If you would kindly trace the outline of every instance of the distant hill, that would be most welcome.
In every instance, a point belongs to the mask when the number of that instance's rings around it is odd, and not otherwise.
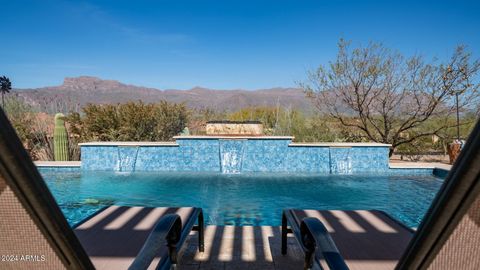
[[[28,102],[44,111],[57,111],[68,110],[63,107],[81,107],[89,103],[101,104],[114,103],[122,103],[130,101],[157,102],[163,100],[179,103],[184,102],[191,108],[210,108],[222,111],[232,111],[251,106],[279,106],[287,108],[295,108],[308,113],[314,109],[312,105],[300,88],[277,88],[254,90],[215,90],[198,87],[187,90],[162,90],[125,84],[112,80],[104,80],[95,77],[81,76],[82,77],[66,78],[61,86],[46,87],[31,89],[15,89],[14,91]]]

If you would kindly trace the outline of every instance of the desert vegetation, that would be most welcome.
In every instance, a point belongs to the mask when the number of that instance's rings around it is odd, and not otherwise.
[[[187,126],[188,116],[188,112],[186,108],[183,104],[179,104],[163,102],[148,104],[141,102],[130,102],[123,104],[115,104],[98,105],[90,104],[84,107],[82,113],[71,113],[65,118],[70,127],[70,133],[82,141],[167,141],[172,139],[172,137],[178,134]]]
[[[140,102],[131,102],[126,104],[86,105],[81,112],[71,112],[64,117],[67,132],[69,160],[76,160],[80,158],[79,154],[78,143],[89,141],[168,141],[188,127],[192,135],[205,135],[205,126],[207,121],[223,119],[239,121],[252,120],[258,120],[264,123],[266,135],[293,135],[296,142],[360,142],[369,141],[360,130],[343,125],[333,117],[326,114],[306,114],[298,110],[279,107],[250,107],[231,112],[224,111],[220,112],[210,109],[198,110],[190,110],[183,105],[164,102],[159,103],[147,104]],[[53,136],[55,125],[54,115],[38,111],[23,100],[10,94],[5,99],[5,110],[26,148],[34,159],[41,160],[55,160]],[[433,129],[441,130],[433,136],[424,136],[398,146],[395,151],[413,158],[423,153],[446,153],[448,144],[457,136],[455,127],[440,128],[446,119],[438,116],[429,119],[425,124],[418,128],[415,132],[427,132]],[[474,112],[461,114],[461,124],[460,132],[462,139],[468,135],[477,116]],[[455,117],[449,116],[448,122],[455,122]],[[409,132],[400,135],[408,138]],[[353,117],[348,121],[353,121]]]
[[[474,118],[463,117],[461,122],[452,121],[454,114],[478,113],[480,97],[479,84],[476,80],[480,69],[480,61],[474,60],[464,46],[459,46],[448,61],[438,63],[434,60],[428,61],[420,56],[406,57],[379,44],[372,43],[367,46],[351,49],[348,42],[340,40],[337,58],[326,66],[320,66],[317,70],[310,72],[308,81],[300,84],[315,104],[320,114],[329,116],[344,126],[360,132],[360,138],[370,141],[392,144],[391,152],[404,144],[417,145],[424,137],[438,136],[450,128],[462,125],[469,125]]]
[[[112,104],[89,104],[81,106],[68,98],[57,96],[52,100],[32,104],[25,97],[15,92],[10,93],[11,83],[8,78],[2,76],[2,106],[33,159],[55,160],[54,141],[54,114],[62,112],[66,115],[57,118],[57,123],[64,123],[66,133],[67,157],[61,159],[76,160],[80,158],[78,143],[89,141],[168,141],[188,127],[190,134],[204,135],[206,122],[211,120],[262,121],[266,135],[293,135],[296,142],[378,142],[392,144],[391,154],[398,153],[414,159],[423,154],[446,154],[449,144],[455,139],[466,139],[479,115],[480,103],[479,82],[480,61],[473,58],[465,46],[459,46],[447,61],[427,60],[420,56],[406,57],[377,43],[372,43],[365,47],[351,48],[349,43],[341,39],[337,57],[330,63],[308,73],[307,79],[299,84],[305,95],[305,99],[314,104],[316,111],[312,111],[273,102],[263,106],[253,105],[229,111],[224,109],[187,107],[186,103],[176,103],[163,101],[147,103],[140,101]]]
[[[189,112],[183,104],[178,104],[163,102],[148,104],[141,102],[131,102],[123,104],[87,105],[79,112],[72,112],[64,116],[60,114],[54,115],[39,111],[21,98],[14,95],[10,95],[5,97],[5,105],[4,110],[32,158],[36,160],[79,160],[80,154],[78,143],[89,141],[168,141],[178,134],[187,126]],[[55,151],[55,145],[61,145],[67,149],[61,155]],[[66,142],[57,142],[59,138],[66,139]],[[66,134],[58,131],[64,129]],[[55,132],[62,134],[57,136]]]

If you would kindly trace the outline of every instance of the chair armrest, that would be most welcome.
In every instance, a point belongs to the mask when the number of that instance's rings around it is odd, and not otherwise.
[[[302,243],[306,251],[309,263],[309,268],[311,267],[314,261],[319,264],[319,258],[315,256],[318,252],[326,262],[330,269],[335,270],[347,270],[349,269],[340,253],[339,252],[333,240],[322,222],[320,222],[317,218],[307,217],[302,220],[300,227],[301,237]]]
[[[148,237],[139,253],[129,268],[129,270],[134,270],[147,269],[155,257],[159,254],[160,250],[166,246],[168,247],[169,259],[169,263],[175,264],[177,260],[177,244],[181,238],[182,224],[180,216],[176,214],[167,214],[159,219],[155,225],[154,228]],[[165,260],[161,259],[160,263]]]

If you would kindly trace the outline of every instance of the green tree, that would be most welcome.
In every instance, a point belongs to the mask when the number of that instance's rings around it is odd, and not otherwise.
[[[1,76],[3,77],[0,77],[0,89],[2,96],[2,108],[5,108],[5,104],[4,95],[8,93],[9,93],[12,88],[12,85],[10,79],[5,76]]]

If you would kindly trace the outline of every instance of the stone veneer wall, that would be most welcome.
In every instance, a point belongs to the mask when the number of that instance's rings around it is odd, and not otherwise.
[[[253,137],[240,139],[243,143],[241,161],[241,172],[299,172],[330,173],[351,173],[380,172],[389,170],[389,145],[369,144],[349,144],[345,147],[340,144],[294,144],[291,137],[269,137],[257,138]],[[135,152],[136,156],[133,171],[191,171],[222,172],[221,161],[220,144],[222,140],[231,140],[231,138],[218,138],[178,137],[175,144],[157,145],[153,143],[149,144],[123,145],[119,143],[93,143],[81,144],[82,170],[88,170],[119,171],[120,157],[122,153]],[[136,151],[124,151],[126,147],[138,147]]]

